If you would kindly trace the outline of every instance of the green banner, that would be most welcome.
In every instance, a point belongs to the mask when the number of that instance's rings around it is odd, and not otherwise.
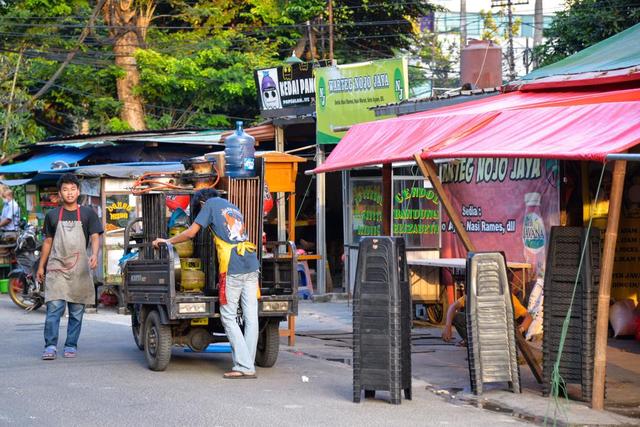
[[[396,103],[407,99],[408,93],[408,64],[406,58],[384,60],[315,69],[317,129],[317,144],[337,144],[347,131],[340,129],[351,125],[386,118],[390,116],[376,116],[370,108],[375,106],[392,103]]]

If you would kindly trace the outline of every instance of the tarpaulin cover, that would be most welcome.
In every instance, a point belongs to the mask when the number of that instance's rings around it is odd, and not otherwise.
[[[414,153],[424,151],[424,157],[534,157],[603,160],[606,154],[621,152],[640,142],[640,88],[608,92],[514,92],[481,100],[380,121],[370,122],[353,126],[331,153],[324,164],[313,171],[317,173],[340,170],[363,166],[412,160]]]
[[[69,165],[84,159],[94,152],[92,149],[81,150],[71,149],[55,149],[36,154],[25,161],[4,166],[0,166],[0,174],[6,174],[29,173],[47,171],[52,170],[52,165],[56,162],[61,161]]]
[[[545,79],[547,89],[552,81],[559,83],[567,81],[567,76],[574,75],[580,75],[572,78],[573,81],[591,79],[607,78],[606,72],[623,69],[630,69],[625,74],[627,79],[634,79],[633,74],[640,74],[640,70],[632,68],[640,65],[640,23],[611,37],[550,65],[535,70],[512,84],[516,86],[534,82],[539,79]],[[624,75],[618,77],[625,79]]]

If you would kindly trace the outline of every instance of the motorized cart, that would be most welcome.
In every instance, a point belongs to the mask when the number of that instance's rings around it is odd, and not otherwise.
[[[192,196],[195,191],[183,190],[167,191],[150,191],[142,194],[142,216],[130,222],[125,231],[125,258],[137,252],[136,256],[126,261],[123,270],[124,299],[131,313],[133,337],[138,348],[144,352],[149,368],[156,371],[164,371],[170,362],[172,346],[188,347],[195,352],[204,352],[211,343],[227,342],[219,311],[217,256],[210,229],[204,227],[190,244],[194,248],[188,257],[180,257],[179,253],[185,250],[165,243],[155,250],[151,242],[158,237],[165,238],[169,236],[167,197]],[[243,212],[249,239],[257,245],[261,266],[259,308],[259,338],[255,363],[261,367],[272,367],[277,360],[279,348],[279,323],[298,313],[297,295],[296,248],[292,242],[271,242],[265,247],[274,247],[275,254],[262,254],[262,212],[263,182],[259,173],[257,178],[236,179],[224,178],[216,188]],[[238,320],[242,328],[242,319],[239,311]]]

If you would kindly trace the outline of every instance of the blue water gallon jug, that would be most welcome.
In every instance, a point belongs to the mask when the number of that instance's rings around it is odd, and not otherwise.
[[[242,126],[244,122],[238,121],[236,124],[236,131],[231,135],[225,139],[225,175],[235,178],[250,177],[254,176],[255,166],[255,138],[245,132]]]

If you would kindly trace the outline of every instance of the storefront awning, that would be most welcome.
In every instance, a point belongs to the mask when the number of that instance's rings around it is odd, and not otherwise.
[[[314,173],[328,172],[378,164],[412,160],[414,153],[423,152],[423,157],[537,157],[603,160],[606,154],[620,152],[640,142],[640,89],[632,89],[612,92],[560,92],[530,93],[514,92],[486,99],[391,119],[354,125],[331,153],[324,164],[315,169]]]
[[[11,174],[28,173],[52,171],[54,166],[68,166],[86,158],[93,153],[92,149],[81,150],[67,149],[57,149],[36,154],[29,159],[25,161],[4,166],[0,166],[0,174]]]
[[[552,88],[583,87],[591,85],[600,85],[640,80],[640,45],[637,41],[640,37],[640,24],[637,24],[615,35],[550,65],[536,69],[522,78],[508,85],[508,89],[533,90],[547,90]]]

